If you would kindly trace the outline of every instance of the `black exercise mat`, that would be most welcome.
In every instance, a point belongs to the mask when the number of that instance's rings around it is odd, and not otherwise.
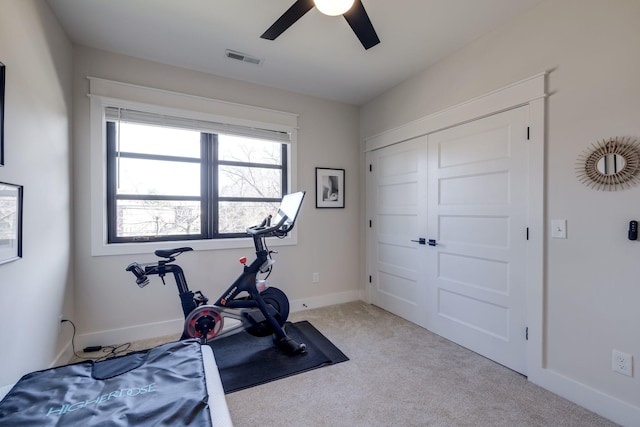
[[[307,321],[293,323],[287,322],[284,329],[290,337],[307,345],[307,351],[303,354],[289,355],[275,347],[272,337],[254,337],[244,331],[209,343],[213,350],[224,390],[226,394],[325,366],[349,360],[345,355],[314,327]]]

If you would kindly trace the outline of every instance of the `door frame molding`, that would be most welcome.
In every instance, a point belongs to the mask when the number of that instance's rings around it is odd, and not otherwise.
[[[544,348],[544,204],[544,161],[546,88],[547,72],[543,72],[459,104],[365,139],[365,157],[369,165],[370,151],[406,141],[491,115],[523,106],[528,106],[529,133],[528,198],[529,237],[526,264],[527,271],[526,296],[528,334],[527,349],[527,374],[530,381],[538,384],[543,378],[545,369]],[[366,277],[373,273],[370,257],[370,232],[367,232],[366,245]],[[366,179],[367,218],[370,218],[373,212],[369,202],[371,189],[370,178]],[[367,300],[370,301],[370,285],[367,278],[365,285]]]

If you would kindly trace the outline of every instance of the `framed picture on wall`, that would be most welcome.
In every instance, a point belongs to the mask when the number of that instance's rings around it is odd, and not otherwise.
[[[316,208],[345,208],[345,169],[321,168],[316,168]]]
[[[22,186],[0,182],[0,265],[18,259],[22,257],[22,218],[23,190]]]
[[[0,61],[0,166],[4,166],[4,109],[5,87],[5,66]]]

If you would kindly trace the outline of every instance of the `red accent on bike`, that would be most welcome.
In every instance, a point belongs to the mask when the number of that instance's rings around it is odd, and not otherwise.
[[[247,262],[247,258],[245,257],[241,257],[239,261],[240,261],[241,264],[245,265]]]

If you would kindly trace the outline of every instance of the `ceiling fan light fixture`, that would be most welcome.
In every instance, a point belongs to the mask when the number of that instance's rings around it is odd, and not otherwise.
[[[333,16],[343,15],[345,13],[353,6],[355,0],[314,0],[317,9],[322,13],[326,15]]]

